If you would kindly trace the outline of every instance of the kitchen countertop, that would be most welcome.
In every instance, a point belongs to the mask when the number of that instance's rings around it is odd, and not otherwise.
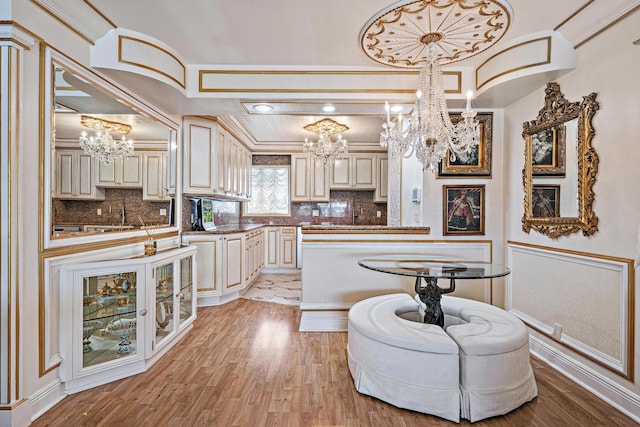
[[[185,231],[182,233],[183,235],[204,234],[227,234],[245,232],[264,227],[266,224],[228,224],[217,226],[214,230],[192,231]]]
[[[302,227],[302,234],[351,234],[355,233],[364,234],[430,234],[430,227],[426,226],[397,226],[375,225],[306,225]]]

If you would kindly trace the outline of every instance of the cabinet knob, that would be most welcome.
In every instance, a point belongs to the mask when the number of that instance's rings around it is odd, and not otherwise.
[[[180,293],[176,294],[176,297],[182,299],[184,298],[184,292],[178,292]]]
[[[147,310],[145,309],[141,309],[139,312],[139,313],[141,316],[145,316],[147,314]]]

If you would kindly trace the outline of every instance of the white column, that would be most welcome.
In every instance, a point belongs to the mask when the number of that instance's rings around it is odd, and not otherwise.
[[[388,150],[388,189],[387,212],[387,225],[392,226],[401,226],[401,205],[402,201],[401,192],[401,156],[393,154],[392,150]]]
[[[21,224],[19,213],[19,181],[18,176],[20,128],[19,129],[22,58],[23,50],[35,44],[35,39],[12,25],[0,25],[0,121],[2,125],[0,129],[0,426],[22,426],[30,424],[30,411],[26,402],[22,385],[21,344],[21,314],[25,308],[21,306],[21,293],[19,263],[19,235]]]

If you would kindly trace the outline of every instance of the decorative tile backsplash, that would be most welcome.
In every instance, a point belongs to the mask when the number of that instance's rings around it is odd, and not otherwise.
[[[62,200],[53,199],[53,216],[52,225],[121,225],[138,227],[141,225],[138,216],[142,217],[146,225],[169,224],[169,202],[150,202],[142,201],[142,189],[128,189],[106,188],[105,193],[105,201]],[[159,215],[162,208],[168,213],[164,216]],[[124,223],[123,225],[122,210],[124,209]],[[96,214],[99,208],[101,211],[101,215]]]

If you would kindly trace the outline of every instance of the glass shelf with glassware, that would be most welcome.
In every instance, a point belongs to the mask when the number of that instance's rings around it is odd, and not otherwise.
[[[62,360],[60,370],[66,391],[71,393],[143,371],[160,357],[169,348],[173,345],[189,330],[196,315],[195,300],[190,296],[193,290],[196,247],[184,247],[162,251],[152,257],[65,265],[60,267],[60,344]],[[185,298],[184,289],[189,289],[189,297]]]

